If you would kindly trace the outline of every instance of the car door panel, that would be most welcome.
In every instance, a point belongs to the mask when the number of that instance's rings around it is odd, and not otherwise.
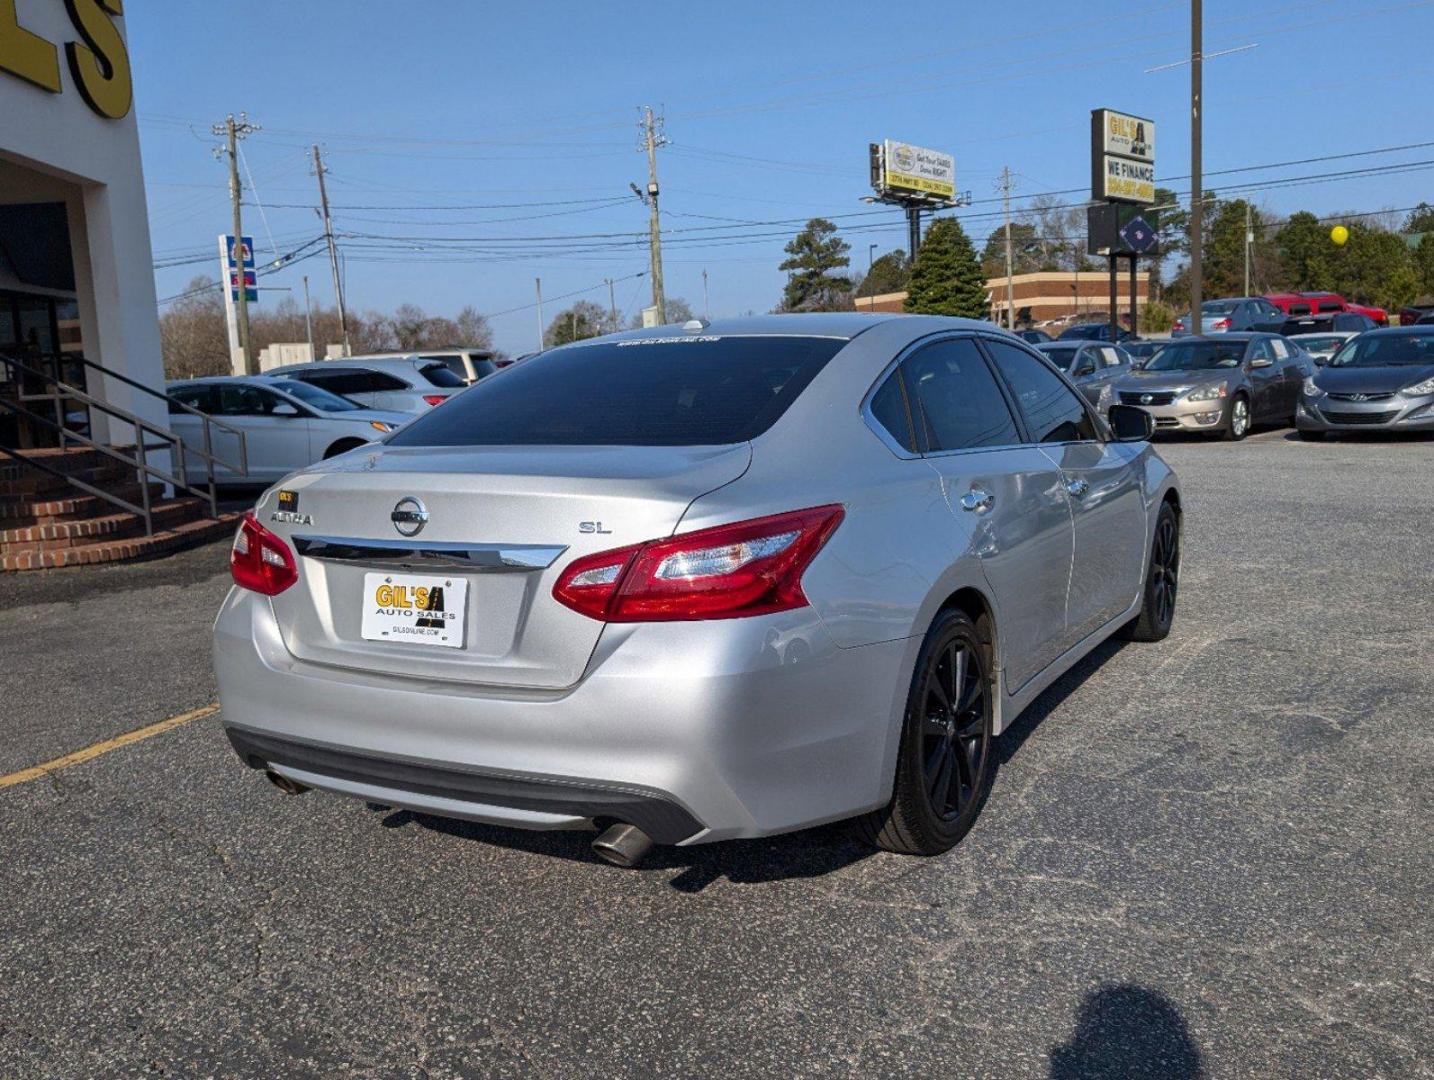
[[[1069,495],[1074,525],[1074,551],[1066,621],[1067,645],[1074,645],[1126,610],[1138,595],[1144,569],[1145,535],[1145,510],[1138,451],[1131,444],[1091,441],[1042,446],[1043,453],[1057,466]]]
[[[244,431],[249,468],[248,479],[257,482],[270,482],[312,462],[310,421],[306,413],[299,411],[292,415],[275,415],[275,409],[281,405],[292,410],[295,406],[266,388],[238,383],[222,385],[219,397],[219,416],[227,423]]]
[[[1065,650],[1065,613],[1073,553],[1073,519],[1058,467],[1034,445],[991,451],[970,451],[930,458],[939,473],[951,512],[967,524],[974,550],[997,603],[1002,656],[1007,691],[1014,694]]]
[[[1282,408],[1281,402],[1284,395],[1283,377],[1279,365],[1274,362],[1273,353],[1266,339],[1257,339],[1249,346],[1245,363],[1247,377],[1251,387],[1251,410],[1253,418],[1258,421],[1268,421],[1278,416]],[[1267,366],[1256,366],[1254,361],[1264,359],[1272,362]]]
[[[900,366],[917,435],[915,444],[939,475],[950,514],[955,516],[995,598],[1007,688],[1012,692],[1046,667],[1061,651],[1072,548],[1070,509],[1056,468],[1036,447],[1024,445],[1013,408],[985,354],[974,338],[965,334],[922,346]]]

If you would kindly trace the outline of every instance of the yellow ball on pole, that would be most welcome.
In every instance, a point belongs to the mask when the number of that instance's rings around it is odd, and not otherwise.
[[[1337,246],[1341,247],[1345,245],[1349,238],[1349,231],[1347,227],[1343,225],[1336,225],[1331,229],[1330,236],[1331,241]]]

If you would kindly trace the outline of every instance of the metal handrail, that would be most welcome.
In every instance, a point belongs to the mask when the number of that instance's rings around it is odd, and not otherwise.
[[[54,381],[60,384],[59,365],[62,361],[76,362],[100,372],[104,377],[115,379],[153,398],[163,400],[170,411],[177,407],[180,411],[199,418],[203,426],[205,451],[212,451],[212,428],[216,427],[232,435],[237,439],[239,450],[239,461],[237,465],[208,454],[209,461],[228,468],[237,474],[247,476],[247,437],[245,432],[240,428],[215,419],[197,408],[118,372],[113,371],[82,355],[72,354],[65,356],[51,353],[47,358],[55,370]],[[32,396],[32,400],[48,399],[51,395]]]
[[[190,448],[175,434],[126,410],[99,399],[25,363],[0,354],[0,361],[14,371],[40,379],[53,388],[54,392],[46,395],[25,395],[21,387],[21,400],[53,400],[58,414],[55,421],[18,404],[0,400],[0,407],[13,414],[58,431],[61,448],[69,439],[78,442],[135,469],[140,482],[141,502],[139,506],[16,451],[4,448],[6,456],[58,476],[112,504],[144,516],[146,535],[154,535],[151,502],[151,477],[179,490],[209,500],[211,517],[219,518],[214,471],[216,464],[228,465],[213,454],[209,427],[205,427],[205,450]],[[132,458],[116,447],[104,444],[65,427],[60,402],[65,399],[73,400],[134,426],[135,435],[134,452]],[[191,451],[206,460],[207,492],[189,484],[185,457]],[[150,464],[148,450],[167,448],[177,457],[180,477]],[[240,440],[242,468],[247,475],[247,455],[241,431]],[[146,435],[154,435],[163,441],[155,445],[146,442]]]

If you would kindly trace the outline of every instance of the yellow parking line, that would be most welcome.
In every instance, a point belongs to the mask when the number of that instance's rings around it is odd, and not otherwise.
[[[97,743],[80,750],[29,768],[5,775],[0,775],[0,789],[41,778],[62,769],[87,761],[114,750],[168,731],[194,720],[213,715],[219,711],[220,706],[216,703],[195,709]]]

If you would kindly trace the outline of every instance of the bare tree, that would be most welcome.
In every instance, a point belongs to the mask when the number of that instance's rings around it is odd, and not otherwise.
[[[208,277],[196,277],[188,283],[185,296],[171,304],[160,319],[161,347],[166,376],[172,379],[227,374],[232,370],[225,323],[223,297],[218,283]]]

